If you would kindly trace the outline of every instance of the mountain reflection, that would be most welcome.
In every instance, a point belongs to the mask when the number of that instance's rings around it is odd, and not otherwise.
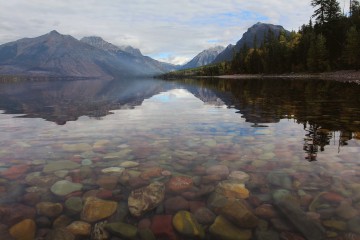
[[[83,115],[99,119],[111,113],[111,110],[122,109],[131,109],[142,104],[144,100],[165,91],[173,89],[183,88],[205,103],[217,106],[224,105],[236,109],[246,121],[252,123],[252,127],[265,127],[270,123],[276,123],[283,119],[292,119],[303,126],[306,133],[304,137],[304,150],[309,161],[316,160],[316,156],[319,151],[323,151],[333,137],[334,132],[340,132],[338,147],[345,145],[352,137],[359,138],[360,126],[360,86],[356,84],[334,82],[330,81],[310,80],[253,79],[249,80],[223,79],[188,79],[173,81],[167,81],[151,79],[144,80],[114,81],[92,80],[43,82],[7,83],[0,84],[0,110],[4,110],[6,114],[20,114],[22,118],[41,118],[62,125],[69,121],[74,121]]]

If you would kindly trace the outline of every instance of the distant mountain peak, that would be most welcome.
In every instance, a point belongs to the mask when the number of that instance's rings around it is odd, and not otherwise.
[[[190,61],[183,66],[182,65],[182,69],[186,69],[191,68],[198,67],[202,66],[207,65],[213,62],[216,57],[225,49],[223,46],[214,46],[216,47],[212,47],[203,51],[197,55]]]
[[[267,34],[270,29],[277,37],[282,31],[289,33],[288,31],[284,29],[281,25],[276,25],[267,23],[257,22],[257,23],[248,28],[248,30],[244,33],[242,37],[236,44],[237,45],[229,45],[223,52],[219,54],[213,62],[213,63],[217,63],[225,61],[231,61],[233,58],[234,53],[235,53],[239,52],[241,48],[245,45],[250,48],[254,47],[254,43],[255,35],[257,41],[255,45],[260,46],[264,40],[265,35]]]
[[[49,31],[49,35],[61,35],[58,31],[54,30],[53,29],[50,33]]]

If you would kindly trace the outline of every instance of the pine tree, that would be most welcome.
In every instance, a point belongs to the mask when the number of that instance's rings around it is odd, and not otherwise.
[[[317,36],[312,38],[311,44],[308,52],[307,65],[309,70],[315,72],[320,72],[329,70],[330,66],[329,68],[328,52],[326,48],[326,41],[325,37],[321,34]]]
[[[358,70],[360,67],[360,34],[357,30],[355,26],[354,26],[349,29],[349,30],[347,34],[346,46],[345,47],[344,54],[344,58],[347,65]]]
[[[327,0],[312,0],[311,3],[312,6],[314,7],[318,7],[314,12],[313,16],[311,17],[316,17],[316,21],[321,25],[325,23],[325,13],[327,4]]]
[[[312,0],[310,4],[314,7],[318,7],[316,8],[312,17],[315,17],[318,24],[323,25],[324,23],[332,21],[339,18],[341,15],[341,9],[339,3],[335,0]]]

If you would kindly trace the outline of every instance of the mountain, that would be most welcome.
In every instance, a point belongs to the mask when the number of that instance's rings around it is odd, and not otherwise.
[[[107,52],[115,56],[121,57],[123,55],[129,55],[136,59],[137,63],[147,67],[147,68],[152,69],[153,74],[157,74],[172,71],[177,69],[177,66],[168,63],[164,63],[153,59],[147,56],[143,56],[140,50],[126,45],[121,46],[117,46],[106,41],[100,37],[96,36],[91,36],[87,37],[83,37],[80,41]]]
[[[41,76],[93,78],[110,79],[120,77],[129,77],[150,76],[168,71],[169,66],[165,64],[163,65],[157,61],[147,57],[141,56],[134,56],[141,51],[131,53],[118,49],[112,49],[110,44],[102,48],[80,41],[69,35],[63,35],[54,30],[49,33],[35,38],[26,38],[0,45],[0,74]]]
[[[255,47],[254,46],[254,40],[256,36],[256,43],[257,47],[260,47],[264,40],[264,38],[269,31],[272,31],[276,37],[283,31],[289,34],[289,31],[285,30],[282,26],[278,25],[269,24],[258,22],[247,30],[243,35],[241,39],[237,42],[235,46],[230,44],[224,51],[220,53],[212,63],[217,63],[225,61],[231,61],[235,53],[239,52],[241,48],[245,45],[251,48]]]
[[[181,69],[185,69],[194,68],[202,66],[207,65],[213,62],[215,59],[225,48],[221,46],[215,46],[217,47],[210,48],[206,50],[203,51],[197,55],[190,61],[181,67]]]

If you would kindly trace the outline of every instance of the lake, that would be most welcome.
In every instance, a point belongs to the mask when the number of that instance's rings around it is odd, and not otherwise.
[[[235,79],[188,79],[169,81],[151,79],[137,80],[105,81],[96,80],[0,83],[0,234],[9,240],[13,236],[28,236],[23,239],[78,239],[270,239],[360,239],[360,85],[320,80],[262,79],[243,80]]]

